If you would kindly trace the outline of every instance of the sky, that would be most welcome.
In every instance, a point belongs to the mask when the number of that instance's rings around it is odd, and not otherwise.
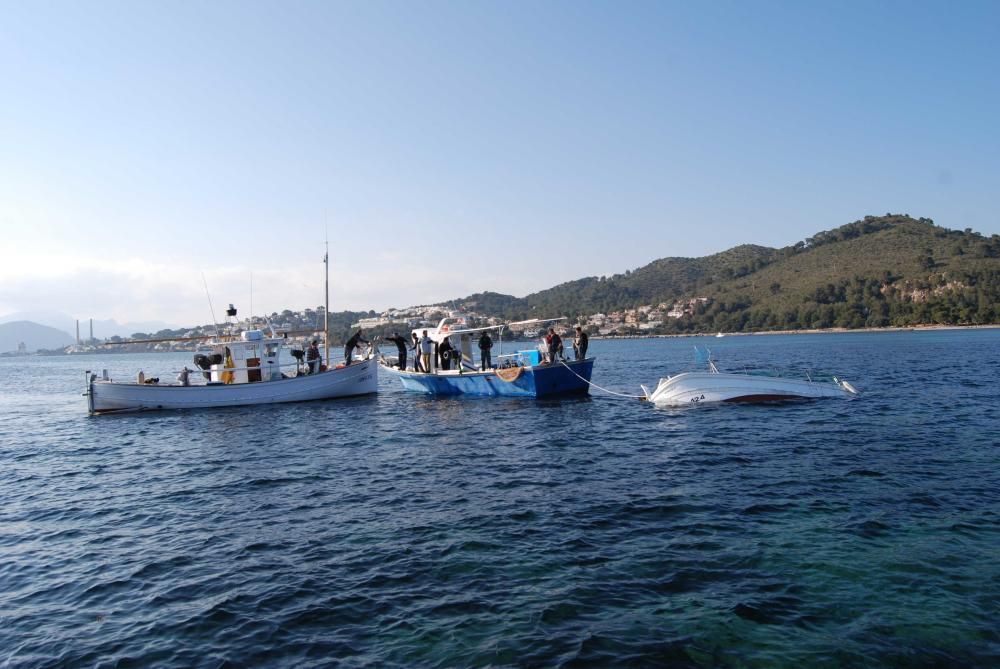
[[[1000,152],[1000,3],[994,2],[490,2],[152,2],[0,2],[0,314],[45,309],[83,317],[191,325],[211,322],[205,285],[218,313],[230,302],[256,314],[322,305],[324,238],[330,239],[330,309],[368,310],[432,303],[488,290],[521,296],[581,277],[620,273],[664,256],[705,256],[746,242],[781,247],[870,214],[907,213],[952,228],[999,234]]]

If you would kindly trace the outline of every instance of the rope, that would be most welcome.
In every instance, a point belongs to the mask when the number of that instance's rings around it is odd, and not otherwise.
[[[643,400],[647,399],[645,395],[634,395],[617,392],[602,387],[592,382],[578,374],[571,368],[567,365],[565,361],[561,359],[560,363],[569,371],[577,377],[589,385],[610,394],[626,398]]]

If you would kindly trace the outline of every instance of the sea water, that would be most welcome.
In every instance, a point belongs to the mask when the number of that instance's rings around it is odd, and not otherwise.
[[[87,417],[83,371],[107,369],[113,378],[132,379],[139,369],[165,380],[191,359],[189,353],[0,359],[0,666],[391,666],[954,667],[1000,665],[1000,330],[593,341],[594,383],[627,394],[692,366],[694,344],[709,347],[721,370],[798,370],[819,379],[836,373],[863,391],[857,399],[771,405],[729,405],[666,409],[595,390],[586,398],[543,400],[427,397],[404,392],[385,374],[377,396],[293,405]]]

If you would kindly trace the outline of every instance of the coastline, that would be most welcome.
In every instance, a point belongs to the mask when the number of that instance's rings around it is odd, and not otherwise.
[[[933,331],[996,329],[1000,328],[1000,324],[983,324],[979,325],[923,325],[856,328],[830,328],[787,330],[775,330],[744,332],[723,332],[723,338],[736,337],[801,334],[842,334],[892,332],[910,332]],[[596,340],[675,338],[696,337],[707,337],[716,338],[719,333],[707,332],[697,333],[659,334],[613,335],[591,335],[589,339]]]
[[[838,328],[758,331],[748,332],[723,332],[723,337],[739,337],[802,334],[841,334],[895,332],[909,332],[1000,329],[1000,324],[980,324],[978,325],[925,325],[858,328]],[[179,349],[152,351],[147,349],[131,350],[123,347],[113,351],[110,347],[102,350],[93,350],[77,353],[71,353],[64,351],[41,351],[25,354],[10,352],[0,353],[0,358],[30,357],[37,356],[48,357],[70,355],[78,355],[82,353],[99,355],[116,353],[137,354],[190,352],[196,349]],[[590,340],[617,340],[700,337],[717,338],[718,333],[712,332],[692,333],[613,335],[590,335]],[[528,339],[505,340],[505,343],[536,341]]]

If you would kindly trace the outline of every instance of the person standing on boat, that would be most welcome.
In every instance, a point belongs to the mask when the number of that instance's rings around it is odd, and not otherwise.
[[[580,360],[585,359],[589,342],[589,336],[580,326],[576,326],[576,333],[573,344],[575,359]]]
[[[412,335],[412,345],[411,349],[414,353],[414,372],[420,373],[424,371],[421,364],[420,341],[415,331]]]
[[[493,343],[487,331],[484,330],[478,341],[478,346],[481,352],[481,370],[483,371],[492,368],[491,355],[491,350]]]
[[[388,340],[396,344],[398,355],[398,368],[405,371],[407,363],[407,340],[399,335],[397,332],[393,332],[393,336],[385,338]]]
[[[560,336],[555,332],[554,328],[550,328],[546,340],[548,347],[548,351],[549,363],[554,363],[562,348],[562,342]]]
[[[454,348],[450,341],[450,337],[447,337],[439,344],[436,356],[436,360],[441,370],[446,370],[446,371],[450,369],[450,364]]]
[[[370,342],[363,338],[361,328],[346,342],[344,350],[345,360],[345,366],[349,366],[351,364],[354,350],[360,343],[364,343],[369,344]]]
[[[431,358],[434,352],[435,347],[435,343],[428,335],[428,331],[423,329],[423,335],[420,341],[421,360],[424,372],[429,373],[431,372]]]
[[[318,348],[318,340],[313,340],[306,352],[306,359],[309,370],[309,374],[317,373],[320,369],[322,361],[321,355]]]

